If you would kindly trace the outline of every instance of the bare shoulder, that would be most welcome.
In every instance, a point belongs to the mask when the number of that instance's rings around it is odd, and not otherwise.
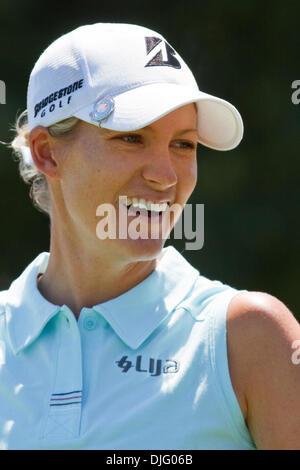
[[[247,425],[258,448],[279,449],[300,449],[300,406],[299,402],[300,386],[300,366],[297,361],[292,361],[295,354],[295,346],[300,348],[300,325],[291,311],[278,299],[268,294],[259,292],[244,292],[236,295],[231,301],[228,309],[227,324],[227,337],[229,366],[232,383],[242,410]]]

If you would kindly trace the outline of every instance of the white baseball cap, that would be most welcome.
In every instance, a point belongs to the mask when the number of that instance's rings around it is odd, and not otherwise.
[[[159,33],[145,27],[127,24],[107,23],[97,23],[90,25],[82,26],[58,38],[40,56],[31,73],[28,86],[27,101],[29,132],[39,124],[46,127],[73,116],[92,124],[116,131],[133,131],[144,127],[182,106],[194,102],[198,109],[198,128],[199,142],[208,147],[219,150],[229,150],[235,148],[243,137],[243,121],[237,109],[227,101],[200,91],[192,72],[180,56]]]

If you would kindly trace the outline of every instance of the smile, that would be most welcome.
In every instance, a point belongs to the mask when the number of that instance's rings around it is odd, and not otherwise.
[[[169,204],[167,202],[161,203],[157,203],[153,201],[147,201],[144,199],[131,198],[127,198],[126,203],[127,208],[133,207],[137,209],[145,210],[158,213],[165,212],[168,208]]]

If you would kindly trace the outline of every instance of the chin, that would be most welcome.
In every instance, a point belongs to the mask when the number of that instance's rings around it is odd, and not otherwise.
[[[136,261],[142,261],[151,260],[159,257],[165,244],[166,240],[162,239],[142,239],[140,238],[135,240],[131,239],[122,240],[118,240],[118,242],[122,248],[122,251],[124,255]]]

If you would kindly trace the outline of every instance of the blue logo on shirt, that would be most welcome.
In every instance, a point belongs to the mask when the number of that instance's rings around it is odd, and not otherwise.
[[[138,372],[143,372],[148,373],[152,376],[158,376],[162,373],[174,373],[178,372],[179,368],[179,362],[177,361],[168,359],[166,360],[149,358],[149,361],[144,360],[143,365],[142,363],[143,359],[141,355],[136,357],[135,363],[128,359],[128,356],[124,356],[119,360],[115,363],[121,368],[123,373],[128,372],[130,368],[134,368]]]

